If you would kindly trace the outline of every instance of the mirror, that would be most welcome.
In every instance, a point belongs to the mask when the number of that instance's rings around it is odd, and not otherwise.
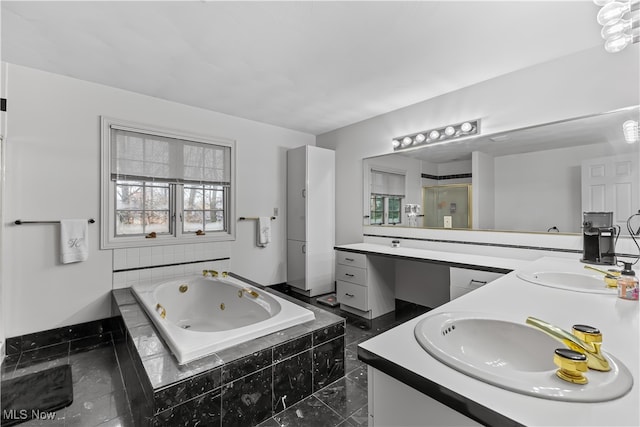
[[[527,232],[581,233],[583,212],[614,212],[614,224],[621,227],[622,235],[626,234],[626,219],[640,208],[640,142],[626,143],[621,125],[627,120],[638,121],[640,114],[638,105],[613,111],[487,135],[481,135],[434,146],[423,146],[363,160],[363,213],[365,225],[420,227],[436,224],[436,228],[454,228]],[[425,203],[425,187],[458,186],[462,184],[468,185],[472,191],[469,200],[469,226],[456,224],[454,212],[460,217],[461,202],[449,201],[445,196],[437,203]],[[379,175],[391,177],[396,189],[385,188],[384,181]],[[404,179],[403,191],[397,191],[398,176]]]

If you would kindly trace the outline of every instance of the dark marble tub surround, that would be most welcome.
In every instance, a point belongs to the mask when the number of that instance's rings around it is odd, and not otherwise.
[[[130,402],[136,418],[136,425],[196,425],[255,425],[308,396],[345,374],[345,319],[301,302],[296,299],[262,287],[268,291],[313,311],[317,319],[239,345],[180,366],[165,346],[154,326],[129,289],[119,289],[112,292],[113,314],[122,316],[124,326],[116,345]]]

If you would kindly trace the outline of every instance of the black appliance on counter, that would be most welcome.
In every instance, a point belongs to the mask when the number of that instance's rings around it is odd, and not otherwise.
[[[615,246],[617,231],[617,227],[613,225],[613,212],[583,212],[583,256],[581,262],[593,264],[612,265],[616,265]]]

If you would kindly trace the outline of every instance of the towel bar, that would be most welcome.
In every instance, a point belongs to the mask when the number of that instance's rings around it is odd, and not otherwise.
[[[250,220],[257,220],[260,218],[258,217],[239,217],[239,221]],[[276,218],[277,217],[274,216],[270,217],[271,220],[275,220]]]
[[[19,220],[15,220],[14,224],[16,225],[29,224],[58,224],[61,222],[59,221],[25,221],[18,219]],[[88,219],[88,223],[92,224],[96,222],[93,218],[89,218],[91,219]]]

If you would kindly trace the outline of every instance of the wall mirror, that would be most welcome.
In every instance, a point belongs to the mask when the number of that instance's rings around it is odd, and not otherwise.
[[[481,135],[431,147],[427,146],[363,159],[363,216],[365,225],[535,232],[581,233],[583,212],[614,212],[614,225],[619,225],[625,236],[627,218],[640,208],[640,142],[626,143],[622,124],[628,120],[638,121],[640,114],[638,105],[613,111],[487,135]],[[437,199],[427,195],[427,189],[441,188],[445,193]],[[458,191],[460,186],[469,188],[468,204]]]

